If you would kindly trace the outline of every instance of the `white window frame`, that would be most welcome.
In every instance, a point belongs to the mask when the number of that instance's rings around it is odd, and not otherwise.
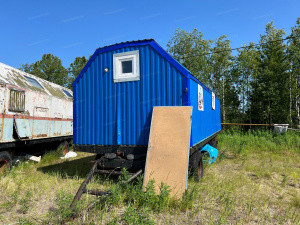
[[[139,55],[139,51],[137,50],[135,51],[133,51],[118,53],[113,54],[113,67],[114,71],[113,73],[114,83],[119,82],[136,81],[140,80],[140,74]],[[130,61],[128,60],[132,60],[132,73],[122,73],[122,62],[125,61]]]
[[[212,92],[212,110],[215,110],[215,94],[216,93]]]

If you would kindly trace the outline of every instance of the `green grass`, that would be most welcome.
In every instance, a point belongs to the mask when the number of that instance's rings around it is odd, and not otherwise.
[[[113,194],[107,198],[103,198],[95,208],[88,212],[84,209],[97,198],[84,194],[74,209],[81,214],[73,221],[68,220],[72,212],[68,208],[77,190],[92,166],[90,162],[96,155],[79,152],[76,159],[60,160],[55,152],[49,153],[43,157],[41,163],[25,162],[15,168],[6,176],[0,178],[0,224],[16,223],[21,224],[58,224],[66,221],[70,224],[237,224],[257,223],[262,224],[300,224],[300,132],[289,132],[283,135],[279,135],[271,132],[256,130],[245,134],[237,130],[226,130],[219,135],[219,155],[215,164],[205,165],[204,177],[198,184],[190,178],[187,191],[181,201],[169,197],[169,187],[161,183],[161,194],[155,196],[153,182],[144,192],[142,188],[142,176],[134,182],[125,185],[120,182],[115,184],[115,179],[95,175],[88,186],[89,189],[111,190]],[[128,175],[124,172],[121,181],[127,179]]]

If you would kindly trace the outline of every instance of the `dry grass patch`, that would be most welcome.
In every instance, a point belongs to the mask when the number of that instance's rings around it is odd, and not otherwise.
[[[126,185],[116,184],[114,178],[102,176],[94,176],[87,188],[92,189],[100,189],[105,190],[112,188],[113,195],[101,201],[92,211],[86,212],[85,207],[95,200],[95,196],[83,195],[76,208],[82,215],[73,221],[68,221],[70,214],[68,207],[92,165],[90,161],[94,159],[95,155],[79,152],[76,159],[61,160],[53,153],[46,154],[39,165],[32,162],[22,164],[13,170],[5,177],[0,177],[0,224],[16,223],[23,224],[58,224],[66,221],[70,224],[207,224],[300,224],[300,151],[299,144],[296,140],[300,141],[300,135],[290,134],[283,136],[267,133],[224,133],[219,136],[219,147],[220,153],[216,163],[205,166],[204,178],[199,184],[189,179],[188,190],[182,201],[177,201],[168,197],[167,186],[161,196],[155,196],[151,188],[145,193],[141,191],[142,177],[137,182]],[[287,146],[285,151],[283,146]]]

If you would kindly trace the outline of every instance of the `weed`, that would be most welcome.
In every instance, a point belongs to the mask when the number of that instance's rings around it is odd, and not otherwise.
[[[52,151],[48,153],[43,156],[41,160],[40,165],[50,164],[51,163],[58,159],[60,155],[59,154],[58,152]]]
[[[222,162],[221,161],[226,158],[226,156],[227,150],[225,149],[221,151],[218,158],[217,157],[218,161]]]
[[[158,197],[158,205],[157,207],[159,212],[161,212],[167,209],[168,209],[170,198],[170,187],[162,182],[159,188],[160,188],[160,193]]]
[[[33,195],[32,191],[28,190],[27,192],[26,190],[26,198],[28,199],[33,197]]]
[[[192,187],[185,192],[181,202],[179,202],[179,207],[181,210],[185,210],[190,209],[192,208],[195,202],[196,201],[199,194],[199,187],[197,185],[193,185]]]
[[[16,190],[16,192],[15,190],[11,196],[12,201],[14,205],[16,205],[18,201],[19,195],[19,191]]]
[[[109,221],[106,225],[117,225],[118,223],[119,218],[117,217],[115,217]]]
[[[124,214],[123,219],[126,224],[138,225],[141,224],[147,225],[151,225],[155,224],[153,219],[151,219],[149,215],[150,215],[151,211],[149,208],[145,207],[141,208],[142,209],[132,207],[130,204]]]
[[[18,218],[18,224],[21,225],[35,225],[37,224],[31,221],[27,218],[20,218],[22,217]]]
[[[70,209],[70,205],[73,199],[73,195],[70,193],[66,193],[62,190],[59,190],[56,196],[56,197],[55,201],[58,207],[57,209],[54,209],[50,211],[48,216],[49,216],[51,221],[57,221],[55,222],[60,223],[63,221],[67,221],[73,214],[74,213],[78,213],[80,209],[79,204],[79,202],[77,202],[77,203],[73,209],[74,210]]]
[[[145,191],[144,195],[141,196],[140,206],[144,206],[152,208],[155,208],[156,204],[156,201],[157,197],[155,193],[155,179],[154,181],[153,179],[149,181]]]
[[[295,207],[300,209],[300,198],[298,196],[294,196],[292,199],[292,205]]]
[[[7,211],[11,210],[12,208],[15,204],[14,203],[10,201],[5,201],[7,202],[3,202],[0,206],[0,208],[2,208],[6,210]]]
[[[288,177],[285,175],[283,175],[283,178],[281,183],[284,188],[288,182]]]
[[[21,207],[20,210],[21,213],[26,214],[27,214],[28,211],[30,206],[29,201],[27,198],[22,198],[19,203]]]

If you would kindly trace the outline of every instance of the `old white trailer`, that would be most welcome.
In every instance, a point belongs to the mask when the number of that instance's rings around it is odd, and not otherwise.
[[[10,166],[13,152],[16,147],[27,145],[57,141],[67,141],[72,139],[73,129],[73,94],[71,90],[11,67],[0,62],[0,172],[6,167]]]

